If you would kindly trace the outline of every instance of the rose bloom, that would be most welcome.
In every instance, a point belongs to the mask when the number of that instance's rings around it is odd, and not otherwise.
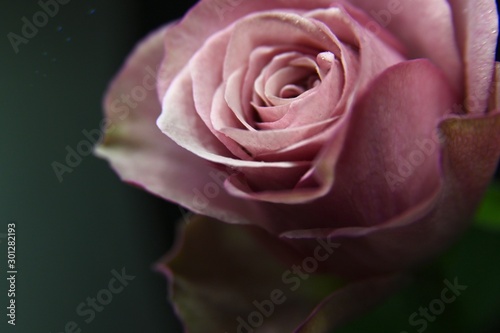
[[[257,226],[301,254],[311,253],[321,239],[341,244],[336,253],[323,262],[321,270],[352,278],[406,269],[441,251],[465,229],[495,169],[500,153],[500,120],[497,87],[494,79],[498,21],[494,0],[347,0],[343,1],[323,0],[202,0],[181,19],[152,33],[136,48],[108,90],[105,106],[108,121],[107,136],[96,152],[108,160],[123,179],[190,210],[228,223]]]

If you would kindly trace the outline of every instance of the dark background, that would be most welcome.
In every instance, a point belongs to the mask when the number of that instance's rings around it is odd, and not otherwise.
[[[151,266],[171,247],[174,223],[182,214],[177,207],[121,182],[105,161],[87,155],[71,173],[65,173],[61,184],[50,166],[55,161],[65,164],[66,146],[75,148],[84,137],[81,131],[97,129],[102,118],[101,98],[110,80],[119,69],[136,42],[153,29],[183,14],[195,1],[177,1],[174,6],[165,1],[135,1],[127,0],[83,1],[73,0],[59,8],[59,12],[28,43],[20,45],[18,54],[14,53],[6,36],[11,31],[21,35],[22,16],[30,17],[40,9],[36,1],[2,1],[0,5],[0,105],[2,116],[0,123],[1,160],[0,165],[0,233],[6,233],[9,221],[17,222],[17,314],[15,327],[6,324],[7,289],[5,284],[6,246],[5,239],[0,245],[0,332],[63,332],[67,322],[76,321],[84,332],[180,332],[167,299],[167,285],[163,276],[153,271]],[[78,305],[108,286],[112,270],[122,271],[137,277],[88,324],[75,311]]]
[[[15,55],[6,37],[8,32],[20,33],[23,15],[29,18],[40,9],[36,1],[2,0],[0,7],[0,136],[1,157],[0,168],[0,233],[7,233],[7,224],[14,220],[17,224],[17,310],[15,327],[6,324],[5,239],[0,245],[0,332],[63,332],[67,322],[75,321],[84,332],[180,332],[180,328],[167,301],[167,285],[163,277],[152,270],[152,264],[168,250],[173,238],[175,222],[182,212],[175,206],[122,183],[104,161],[88,156],[59,182],[50,165],[55,161],[63,163],[67,153],[66,146],[75,147],[84,137],[81,131],[97,129],[102,118],[101,99],[107,85],[137,41],[150,31],[166,22],[181,16],[195,1],[126,0],[88,1],[74,0],[60,7],[59,12]],[[119,271],[123,268],[136,278],[88,324],[75,312],[77,305],[107,287],[113,269]]]

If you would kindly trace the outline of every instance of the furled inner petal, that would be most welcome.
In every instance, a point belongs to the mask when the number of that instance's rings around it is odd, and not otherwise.
[[[294,86],[298,88],[302,88],[303,91],[309,90],[314,87],[309,85],[314,84],[318,79],[314,71],[305,67],[290,66],[281,69],[274,73],[265,84],[265,97],[274,105],[281,105],[289,102],[291,97],[298,97],[298,95],[285,98],[281,96],[280,92],[284,86],[289,85]],[[314,81],[309,81],[308,79],[313,75]]]
[[[254,83],[254,95],[251,103],[258,116],[258,123],[256,127],[260,129],[270,129],[285,128],[291,125],[300,126],[322,120],[331,115],[343,105],[338,103],[344,90],[345,74],[342,62],[342,53],[348,54],[347,63],[352,66],[352,51],[344,46],[339,46],[338,56],[329,51],[317,52],[314,56],[309,54],[305,55],[295,52],[278,55],[265,67]],[[318,110],[319,105],[323,105],[317,113],[318,117],[306,115],[309,109]],[[321,89],[323,93],[311,98],[316,89]],[[295,112],[289,113],[293,110],[297,110],[299,104],[303,111],[299,114]],[[320,83],[325,80],[326,87],[320,87]],[[357,71],[353,67],[350,71]]]
[[[343,110],[347,96],[342,96],[346,82],[352,82],[346,80],[346,74],[342,65],[336,58],[331,65],[329,72],[324,75],[323,82],[319,78],[316,71],[320,68],[315,69],[314,75],[310,76],[311,81],[304,84],[309,89],[297,97],[289,99],[282,99],[290,102],[286,105],[256,106],[254,107],[263,120],[257,124],[257,128],[267,130],[288,128],[289,127],[299,127],[304,125],[322,121],[337,115]],[[263,117],[269,113],[283,115],[278,119],[265,122]],[[355,71],[355,67],[350,70]]]
[[[328,50],[334,53],[338,54],[339,50],[339,46],[321,29],[311,20],[297,14],[286,12],[268,12],[248,16],[237,23],[234,28],[232,35],[227,48],[227,52],[224,65],[223,78],[225,80],[236,70],[248,64],[250,56],[253,50],[260,46],[269,45],[291,45],[319,50]]]
[[[318,54],[316,62],[312,56],[307,55],[296,58],[290,61],[287,67],[282,68],[273,73],[265,83],[264,92],[264,99],[268,101],[273,105],[281,105],[289,103],[291,98],[296,98],[306,91],[316,88],[325,77],[329,71],[335,59],[335,55],[327,51]]]
[[[360,68],[355,91],[358,96],[364,93],[368,85],[385,69],[405,60],[403,56],[396,50],[386,44],[374,33],[354,20],[343,6],[322,10],[311,11],[307,16],[312,20],[332,38],[337,37],[342,40],[348,40],[352,42],[349,45],[358,49]],[[347,65],[343,68],[349,68]]]
[[[307,54],[314,54],[316,50],[298,45],[280,45],[276,46],[260,46],[253,50],[250,56],[246,69],[245,76],[240,86],[234,88],[241,88],[241,99],[240,103],[247,120],[255,119],[256,115],[259,121],[275,121],[282,117],[286,112],[286,108],[277,108],[264,114],[257,115],[255,114],[257,105],[264,105],[263,101],[258,96],[254,96],[255,91],[254,88],[255,82],[266,66],[278,55],[293,52],[297,52],[304,55]],[[253,95],[256,100],[254,101],[252,97]],[[238,81],[234,82],[238,84]]]
[[[279,93],[279,97],[285,99],[293,98],[298,96],[305,92],[307,90],[303,87],[295,84],[287,84],[280,89]]]
[[[249,131],[232,127],[222,128],[220,131],[243,146],[254,156],[258,154],[262,154],[284,149],[296,143],[304,140],[324,130],[331,124],[335,122],[336,118],[329,118],[324,121],[302,126],[277,130],[255,131]]]
[[[272,94],[266,94],[266,85],[269,80],[278,72],[284,68],[288,67],[291,62],[295,60],[300,59],[307,58],[307,55],[302,54],[298,52],[285,52],[287,53],[280,54],[276,56],[270,61],[268,65],[264,67],[260,74],[256,79],[254,85],[254,92],[252,100],[253,103],[259,105],[274,105],[272,101],[267,97],[270,96],[276,95],[276,93]],[[289,80],[287,83],[291,83]],[[291,71],[287,72],[290,73]],[[260,103],[263,102],[264,104]]]
[[[228,149],[237,157],[244,160],[249,160],[253,159],[253,155],[242,145],[238,143],[220,131],[223,128],[241,128],[242,130],[249,131],[247,128],[243,128],[239,119],[228,105],[224,97],[225,85],[221,85],[214,95],[212,106],[212,111],[210,114],[210,122],[213,128],[215,134],[221,142],[223,142]]]
[[[329,119],[329,126],[325,127],[320,131],[304,139],[277,150],[265,152],[261,154],[256,154],[254,158],[262,161],[271,162],[283,160],[292,161],[298,161],[313,160],[324,145],[326,141],[336,137],[335,136],[339,126],[337,123],[340,118],[339,116]]]
[[[235,126],[238,127],[243,127],[250,131],[254,130],[254,123],[252,115],[246,112],[243,106],[246,102],[242,102],[241,91],[242,82],[244,79],[247,68],[245,67],[234,72],[222,86],[224,90],[224,94],[223,94],[225,103],[227,103],[227,107],[221,106],[224,111],[227,109],[234,114],[228,116],[231,118],[237,118],[242,126]],[[216,113],[220,112],[219,106],[213,104],[212,112]],[[227,124],[223,124],[224,119],[220,119],[223,121],[220,124],[221,127],[227,127]]]
[[[317,56],[316,61],[318,65],[317,69],[320,79],[323,80],[324,76],[328,73],[335,59],[335,55],[331,52],[325,51],[327,52],[322,52]]]

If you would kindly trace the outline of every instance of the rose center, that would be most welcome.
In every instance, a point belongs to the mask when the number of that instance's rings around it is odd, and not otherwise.
[[[263,106],[273,106],[288,103],[290,99],[296,98],[306,92],[319,86],[326,75],[327,75],[335,60],[335,55],[330,52],[321,52],[315,57],[311,55],[299,54],[296,53],[287,55],[287,54],[278,56],[264,69],[256,83],[254,94],[254,102],[259,99],[261,103],[254,103]],[[276,65],[277,62],[281,63],[281,67]]]

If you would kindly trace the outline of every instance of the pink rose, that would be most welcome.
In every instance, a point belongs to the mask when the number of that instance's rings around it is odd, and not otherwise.
[[[154,32],[136,48],[108,91],[105,104],[109,126],[106,138],[97,150],[98,155],[108,159],[123,179],[200,214],[223,221],[268,231],[275,245],[305,256],[315,251],[319,241],[343,244],[335,253],[320,263],[320,270],[346,277],[363,277],[400,271],[419,263],[447,247],[466,227],[496,167],[500,154],[500,97],[494,80],[498,19],[494,0],[343,0],[202,0],[180,21]]]
[[[500,97],[494,80],[498,19],[494,0],[343,0],[202,0],[182,20],[156,31],[137,47],[109,89],[105,102],[108,125],[106,138],[96,152],[108,160],[123,179],[198,213],[237,225],[224,227],[199,219],[186,230],[186,243],[168,263],[169,272],[185,269],[182,279],[192,275],[191,259],[204,263],[203,274],[219,268],[223,271],[240,259],[210,262],[210,258],[256,253],[231,237],[242,230],[252,230],[275,252],[298,258],[315,253],[319,244],[342,244],[317,264],[317,270],[351,278],[380,276],[339,291],[327,298],[295,332],[309,332],[322,310],[343,308],[328,327],[333,327],[358,309],[368,290],[373,300],[383,294],[393,279],[382,276],[409,268],[444,249],[465,229],[476,206],[495,169],[500,153]],[[221,277],[215,273],[196,296],[187,291],[183,296],[198,298],[212,288],[231,285],[233,280],[217,283]],[[279,324],[280,332],[297,326],[297,322],[289,319]],[[231,317],[231,322],[212,326],[229,330],[237,323]],[[191,332],[207,332],[193,323],[189,327]],[[181,295],[185,282],[172,287]],[[301,317],[315,309],[304,305]],[[178,308],[183,317],[192,309]],[[271,295],[276,305],[281,298]],[[227,244],[235,251],[223,250]]]

